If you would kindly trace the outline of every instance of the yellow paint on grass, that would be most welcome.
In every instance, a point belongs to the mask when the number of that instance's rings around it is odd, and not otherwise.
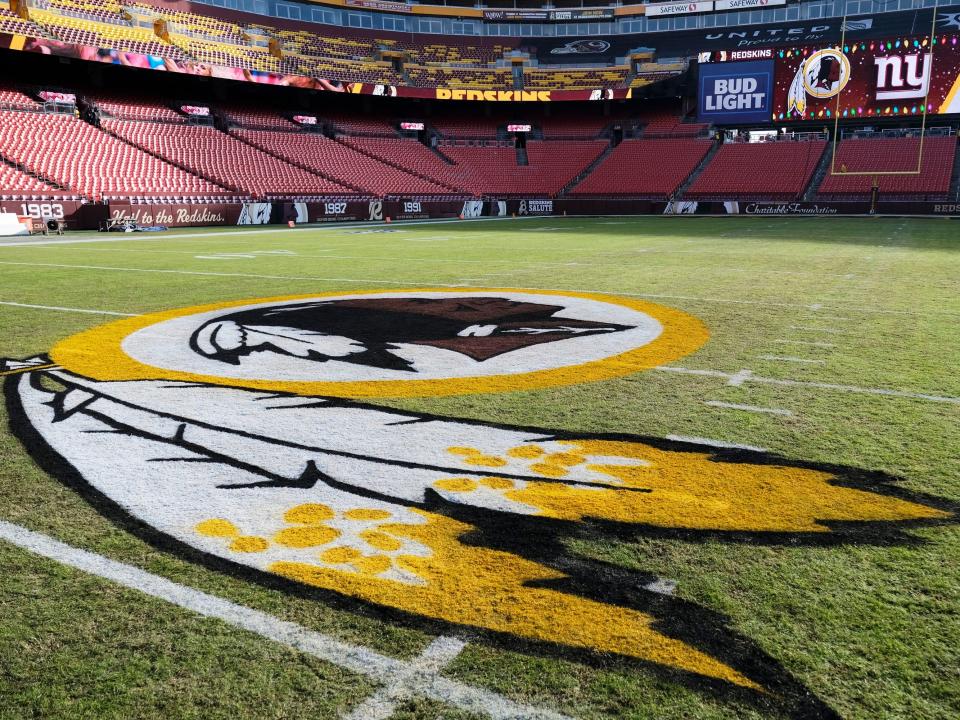
[[[233,537],[239,535],[239,529],[229,520],[215,518],[200,522],[195,528],[198,533],[210,537]]]
[[[401,555],[394,559],[397,566],[422,578],[425,584],[416,585],[299,562],[275,562],[269,570],[289,579],[419,615],[588,650],[633,657],[760,690],[756,684],[732,668],[681,641],[663,635],[652,627],[655,619],[645,613],[531,585],[563,577],[561,573],[508,553],[460,543],[459,538],[473,527],[440,515],[418,511],[427,521],[421,525],[395,524],[380,526],[380,531],[430,547],[432,553],[427,557]],[[335,551],[351,548],[335,548],[320,556],[326,562],[349,562],[365,573],[389,568],[389,558],[378,556],[358,558],[350,552],[334,557]]]
[[[269,547],[269,542],[264,538],[257,536],[241,536],[235,538],[228,547],[232,550],[245,553],[257,552],[261,552],[265,550]]]
[[[668,363],[699,349],[709,338],[708,330],[699,319],[678,310],[638,299],[595,293],[568,291],[527,291],[511,288],[415,288],[400,291],[380,290],[323,293],[238,300],[170,310],[124,319],[85,331],[57,343],[50,352],[51,360],[69,371],[100,381],[153,380],[173,380],[315,396],[355,397],[421,397],[526,390],[596,381],[623,376]],[[168,320],[255,304],[393,292],[462,294],[497,291],[506,292],[528,292],[535,295],[582,298],[628,308],[644,313],[658,322],[662,328],[661,334],[646,344],[603,359],[529,372],[416,380],[325,381],[293,381],[270,378],[246,379],[190,372],[147,365],[128,355],[122,347],[125,339],[134,332]]]
[[[286,547],[295,548],[301,548],[316,547],[327,544],[338,538],[340,534],[339,530],[319,525],[317,526],[310,526],[286,528],[278,532],[274,538],[275,542]]]
[[[391,517],[391,512],[381,509],[361,508],[346,511],[344,515],[347,519],[365,521],[385,520]]]
[[[284,518],[288,523],[307,524],[318,524],[335,518],[335,513],[331,508],[326,505],[317,503],[307,503],[293,507],[284,514]]]
[[[712,459],[710,454],[673,451],[633,442],[585,440],[569,442],[576,455],[620,457],[629,462],[646,461],[643,465],[610,463],[587,466],[608,476],[617,484],[609,488],[590,488],[562,483],[532,481],[504,493],[508,499],[538,508],[542,515],[569,520],[592,518],[673,528],[739,531],[828,532],[827,521],[896,521],[947,517],[948,513],[900,499],[834,484],[832,473],[780,465],[722,462]],[[624,488],[651,490],[638,492]]]

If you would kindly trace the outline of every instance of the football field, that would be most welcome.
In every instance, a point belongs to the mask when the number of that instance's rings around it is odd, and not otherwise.
[[[960,704],[960,224],[945,219],[851,218],[549,218],[315,227],[176,229],[160,234],[70,233],[62,238],[0,238],[0,354],[6,399],[0,447],[0,718],[393,718],[957,718]]]

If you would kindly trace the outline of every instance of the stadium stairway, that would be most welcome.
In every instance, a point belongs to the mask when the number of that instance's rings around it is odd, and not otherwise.
[[[34,178],[40,182],[45,184],[56,190],[63,192],[71,192],[69,188],[52,178],[7,158],[0,154],[0,164],[8,167],[26,176]]]
[[[561,190],[558,194],[558,197],[564,197],[571,189],[577,185],[594,171],[599,166],[603,163],[616,146],[612,143],[586,167],[579,173],[572,178]]]
[[[828,142],[820,161],[812,176],[809,184],[805,192],[801,198],[805,201],[811,201],[815,200],[821,184],[831,166],[834,152],[834,143]]]
[[[287,157],[284,157],[274,151],[268,146],[264,144],[255,143],[236,132],[229,132],[230,136],[258,151],[262,152],[275,158],[280,162],[288,164],[337,184],[348,188],[356,192],[361,195],[369,195],[369,192],[350,182],[319,171],[300,162]],[[234,128],[234,130],[241,130],[241,128]]]
[[[107,122],[101,122],[98,129],[107,134],[133,148],[192,175],[202,178],[214,184],[236,193],[244,194],[243,190],[225,181],[212,178],[171,158],[155,152],[145,145],[138,145],[115,131],[111,125],[112,118],[106,118]]]
[[[687,191],[697,178],[706,168],[710,163],[721,147],[722,143],[714,141],[710,149],[699,163],[687,177],[670,199],[682,199]]]
[[[949,197],[955,200],[960,198],[960,152],[955,153],[954,165],[952,173],[949,193]]]
[[[401,165],[387,157],[382,153],[374,153],[363,147],[362,138],[355,138],[348,136],[336,137],[336,141],[350,148],[384,164],[389,165],[399,170],[424,180],[438,184],[456,193],[465,193],[463,189],[452,184],[441,178],[419,171],[413,167]],[[454,165],[453,161],[446,157],[436,149],[422,143],[418,144],[431,151],[448,165]],[[394,141],[394,138],[376,138],[380,140]],[[396,142],[413,142],[397,138]]]
[[[529,159],[527,154],[526,149],[518,146],[516,149],[516,158],[518,166],[529,166]]]

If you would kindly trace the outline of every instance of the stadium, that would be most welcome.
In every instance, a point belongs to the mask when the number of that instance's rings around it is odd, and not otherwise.
[[[960,716],[960,332],[960,8],[926,0],[716,0],[636,4],[553,0],[0,0],[0,370],[4,399],[0,450],[0,718],[319,718],[335,720],[952,719]]]

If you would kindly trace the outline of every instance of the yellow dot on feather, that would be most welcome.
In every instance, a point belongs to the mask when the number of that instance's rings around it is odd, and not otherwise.
[[[238,536],[228,545],[229,549],[238,552],[261,552],[265,550],[269,547],[269,543],[265,538],[257,536]]]
[[[368,508],[358,508],[346,511],[344,515],[347,519],[356,520],[383,520],[391,517],[391,513],[387,510]]]
[[[514,482],[511,480],[506,478],[490,477],[484,477],[479,480],[479,483],[484,486],[492,489],[505,490],[514,488]]]
[[[576,453],[568,452],[549,454],[544,460],[544,462],[568,466],[578,465],[583,463],[587,460],[585,457]]]
[[[508,449],[506,454],[511,457],[521,459],[534,459],[544,454],[545,451],[539,446],[535,445],[523,445]]]
[[[543,462],[544,463],[537,463],[530,466],[530,469],[540,475],[545,477],[556,478],[561,478],[568,474],[568,469],[561,465]]]
[[[481,452],[477,448],[458,446],[447,447],[447,452],[451,454],[465,456],[469,456],[481,454]]]
[[[507,464],[507,461],[500,457],[491,455],[478,454],[465,457],[463,462],[466,464],[487,467],[501,467]]]
[[[318,556],[322,561],[333,564],[338,564],[349,563],[361,556],[360,552],[354,548],[345,546],[339,546],[327,550]]]
[[[290,523],[307,524],[312,524],[321,523],[327,520],[333,519],[335,515],[334,511],[326,505],[315,503],[306,503],[294,507],[288,510],[284,515],[284,520]]]
[[[445,478],[434,482],[433,485],[438,489],[453,492],[470,492],[477,489],[477,482],[468,478]]]
[[[277,543],[289,548],[301,548],[314,547],[326,544],[336,539],[340,534],[339,530],[323,526],[307,526],[286,528],[277,533],[274,538]]]
[[[195,530],[199,533],[211,537],[231,537],[239,535],[239,530],[230,520],[215,518],[203,521],[196,525]]]
[[[401,541],[394,537],[385,533],[374,531],[365,531],[359,534],[369,545],[383,551],[394,551],[399,550],[402,546]]]
[[[378,575],[392,567],[392,561],[388,556],[382,555],[365,556],[352,562],[353,566],[362,574],[367,575]]]

